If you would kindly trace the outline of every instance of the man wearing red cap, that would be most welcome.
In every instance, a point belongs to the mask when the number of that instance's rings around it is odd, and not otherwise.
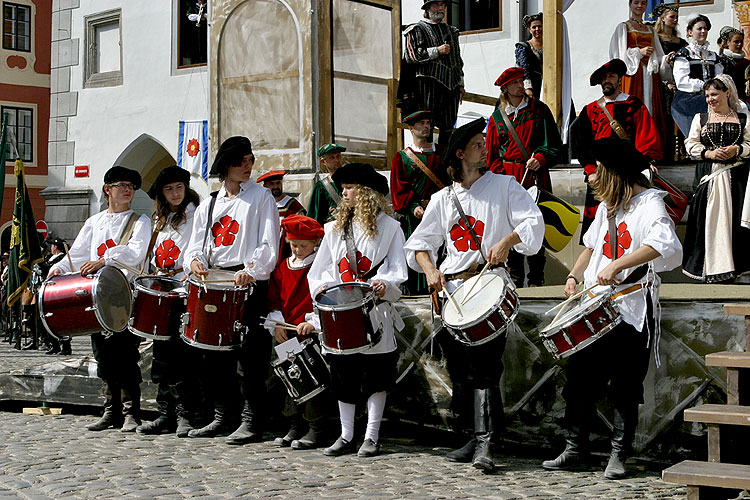
[[[444,147],[430,142],[432,126],[432,112],[424,110],[409,114],[403,121],[408,125],[413,138],[413,143],[394,155],[391,165],[391,198],[394,211],[402,215],[402,228],[407,239],[419,224],[432,194],[450,184],[441,156]],[[410,269],[407,287],[412,294],[424,294],[428,293],[426,280],[423,275]]]
[[[557,163],[561,155],[562,143],[556,123],[549,109],[543,102],[526,94],[524,87],[524,69],[517,67],[511,67],[503,72],[495,83],[502,91],[496,108],[489,121],[486,140],[488,169],[493,172],[513,176],[526,188],[536,185],[545,190],[552,191],[549,169]],[[529,286],[540,286],[544,284],[545,249],[541,248],[538,253],[527,257],[529,270],[527,278]],[[508,260],[511,276],[517,287],[524,287],[524,256],[517,252],[511,250]],[[509,127],[513,128],[521,143],[517,143]]]
[[[410,82],[399,89],[399,93],[410,94],[401,98],[405,103],[405,112],[416,110],[430,110],[433,114],[433,124],[439,128],[440,132],[439,140],[441,144],[446,144],[457,117],[459,104],[464,92],[463,67],[459,46],[458,29],[447,24],[446,19],[446,2],[441,0],[426,0],[421,8],[424,12],[424,19],[404,30],[405,48],[404,59],[411,71],[405,71],[405,75],[413,75]]]
[[[639,152],[647,157],[652,163],[662,159],[662,147],[658,131],[651,116],[642,101],[636,97],[621,92],[621,81],[626,72],[626,64],[619,59],[613,59],[596,70],[590,77],[590,86],[601,85],[603,96],[585,107],[570,128],[572,156],[578,159],[584,170],[587,184],[592,180],[591,176],[596,174],[596,162],[592,154],[593,141],[607,137],[618,137],[631,140]],[[586,199],[581,231],[581,240],[594,219],[599,202],[595,200],[591,188],[587,187]],[[611,124],[610,115],[616,122]]]
[[[269,312],[267,317],[277,323],[267,322],[266,327],[273,335],[278,344],[297,336],[301,342],[308,338],[316,340],[309,315],[313,315],[313,305],[308,283],[307,276],[315,258],[318,246],[324,235],[324,228],[312,218],[297,214],[293,214],[282,220],[281,225],[292,252],[291,256],[281,261],[273,272],[269,283],[268,306]],[[286,435],[275,439],[274,444],[284,447],[290,446],[294,449],[309,449],[317,447],[323,433],[323,423],[326,413],[324,406],[328,401],[325,396],[318,395],[298,406],[294,404],[292,398],[287,395],[283,412],[290,420],[290,428]],[[285,322],[297,326],[296,333],[277,326],[278,322]],[[303,435],[305,425],[309,430]]]
[[[283,192],[283,176],[287,173],[283,170],[272,170],[258,177],[257,183],[263,183],[264,187],[270,190],[275,200],[279,213],[280,220],[290,215],[299,213],[304,216],[306,212],[300,202],[296,199]]]

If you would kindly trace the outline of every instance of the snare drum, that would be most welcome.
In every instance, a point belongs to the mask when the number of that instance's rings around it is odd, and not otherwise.
[[[447,329],[459,342],[472,346],[480,345],[490,341],[505,333],[508,326],[516,317],[519,307],[519,301],[513,284],[504,269],[497,269],[486,273],[480,277],[475,277],[465,281],[456,289],[452,295],[459,307],[460,313],[455,307],[451,301],[446,302],[443,307],[441,318],[444,325]],[[479,281],[471,291],[468,297],[464,297],[478,278]]]
[[[290,354],[287,359],[275,361],[272,365],[274,372],[282,381],[286,387],[289,396],[293,398],[296,404],[304,403],[322,392],[328,387],[330,379],[329,368],[322,355],[318,346],[313,339],[307,339],[301,343],[302,351],[296,354]]]
[[[313,302],[320,319],[322,334],[321,344],[328,350],[334,353],[348,354],[366,351],[380,341],[382,334],[380,329],[374,330],[370,315],[375,306],[375,294],[369,284],[357,282],[351,282],[330,287],[316,294]]]
[[[622,321],[622,317],[609,299],[609,295],[602,295],[592,299],[586,296],[577,302],[573,307],[554,322],[546,327],[540,334],[545,346],[555,359],[561,359],[569,356],[583,349],[612,330]]]
[[[82,276],[79,272],[50,277],[40,286],[38,304],[41,321],[48,332],[58,339],[68,336],[80,336],[102,331],[118,332],[125,329],[131,314],[132,295],[129,282],[119,269],[107,265],[92,275]]]
[[[182,314],[186,311],[187,294],[183,282],[175,278],[154,276],[143,276],[135,279],[134,286],[134,299],[131,316],[128,323],[128,330],[141,337],[154,340],[169,340],[179,329]]]
[[[189,344],[202,349],[221,351],[239,349],[248,326],[243,323],[246,303],[252,292],[252,287],[234,285],[234,272],[218,270],[210,270],[205,284],[191,276],[188,281],[188,288],[186,312],[182,314],[182,323],[180,327],[181,338]]]

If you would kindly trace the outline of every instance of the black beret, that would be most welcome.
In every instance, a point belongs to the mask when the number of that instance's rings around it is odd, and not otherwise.
[[[596,160],[609,170],[614,172],[627,181],[633,181],[637,179],[643,170],[649,168],[650,163],[648,158],[638,151],[631,141],[615,137],[607,137],[593,141],[592,152]]]
[[[604,76],[608,72],[612,72],[617,74],[621,77],[626,74],[627,68],[625,64],[622,60],[615,58],[601,66],[590,75],[590,86],[600,85]]]
[[[188,188],[190,181],[190,173],[186,170],[178,166],[175,165],[169,166],[160,171],[156,179],[148,191],[148,194],[151,199],[155,199],[158,193],[162,190],[165,185],[177,182],[183,182]]]
[[[58,238],[48,239],[47,243],[50,245],[55,245],[59,250],[64,251],[65,243],[66,243],[64,239],[57,237]]]
[[[389,192],[387,180],[384,176],[378,173],[371,165],[363,163],[350,163],[337,169],[332,178],[337,187],[341,190],[342,184],[356,184],[368,187],[386,196]]]
[[[104,174],[104,184],[107,185],[115,183],[119,181],[129,182],[133,184],[136,190],[140,189],[142,181],[140,173],[135,170],[120,166],[113,166]]]
[[[466,146],[471,139],[478,134],[483,133],[486,127],[486,118],[480,117],[454,130],[450,137],[447,147],[443,155],[443,161],[450,165],[455,157],[455,153],[460,149],[465,149]]]
[[[213,162],[209,175],[214,176],[219,176],[226,172],[229,166],[233,164],[238,164],[244,156],[253,153],[250,140],[242,136],[233,136],[224,141],[219,148]]]

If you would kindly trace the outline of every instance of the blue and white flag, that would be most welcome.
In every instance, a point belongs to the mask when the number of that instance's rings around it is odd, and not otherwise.
[[[208,179],[208,131],[207,120],[201,121],[179,121],[179,142],[178,157],[177,161],[179,166],[206,180]]]
[[[658,5],[665,3],[664,0],[648,0],[647,7],[644,14],[644,20],[648,22],[657,22],[657,16],[653,12],[654,8]]]

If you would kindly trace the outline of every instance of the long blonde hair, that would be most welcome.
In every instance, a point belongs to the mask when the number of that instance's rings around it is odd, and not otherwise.
[[[632,180],[629,180],[611,170],[600,162],[597,162],[596,178],[590,182],[596,201],[605,202],[608,210],[607,216],[608,220],[614,217],[621,208],[625,212],[629,207],[630,202],[635,193],[634,186],[639,185],[647,188],[651,187],[651,182],[641,173],[637,174]]]
[[[335,228],[338,231],[343,233],[354,220],[360,223],[370,238],[374,239],[378,233],[377,218],[381,211],[391,216],[393,212],[384,195],[379,193],[371,188],[358,184],[356,203],[355,207],[351,208],[347,207],[345,203],[341,202],[335,211],[334,216],[336,221]]]

